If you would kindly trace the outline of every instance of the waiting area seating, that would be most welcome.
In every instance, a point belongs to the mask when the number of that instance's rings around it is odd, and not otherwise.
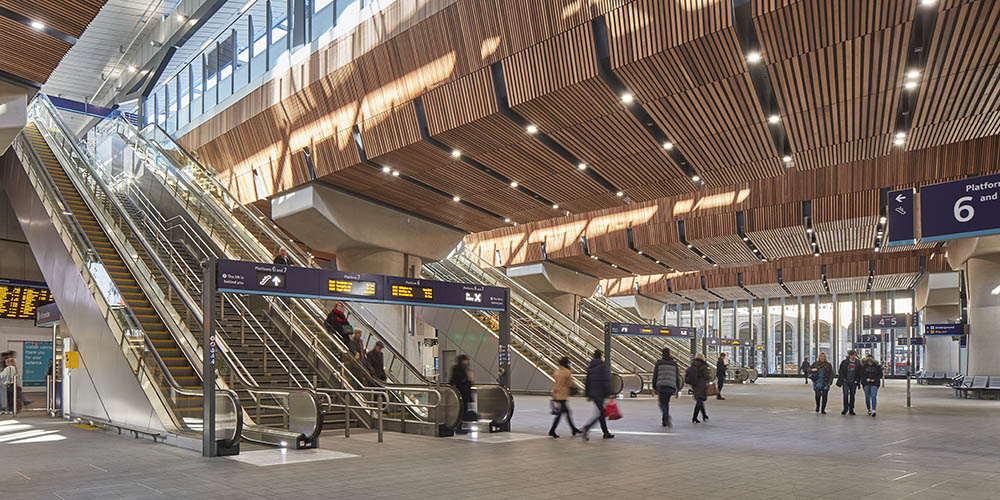
[[[935,385],[950,385],[960,374],[956,372],[946,371],[921,371],[916,374],[916,379],[918,384]]]
[[[975,376],[967,375],[969,376],[956,376],[954,380],[949,384],[955,391],[956,397],[964,398],[987,399],[997,399],[1000,395],[1000,375],[992,376],[983,376],[979,375]]]

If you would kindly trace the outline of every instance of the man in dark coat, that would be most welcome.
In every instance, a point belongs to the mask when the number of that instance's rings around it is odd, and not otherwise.
[[[385,345],[380,341],[378,341],[373,349],[366,354],[370,372],[373,376],[382,381],[386,381],[387,379],[384,369],[384,364],[382,351]]]
[[[670,397],[678,393],[682,385],[682,381],[678,365],[675,359],[671,356],[669,348],[663,348],[662,353],[662,358],[656,362],[653,371],[653,376],[652,385],[658,396],[659,405],[661,410],[661,425],[667,427],[672,427],[672,421],[670,416],[669,407]]]
[[[589,440],[588,434],[590,429],[595,423],[599,422],[602,430],[604,439],[609,439],[615,436],[608,431],[605,413],[605,399],[612,395],[610,370],[607,364],[602,360],[603,354],[601,350],[596,350],[586,372],[585,385],[585,393],[588,399],[594,403],[598,412],[597,416],[583,427],[583,439]]]
[[[808,360],[808,357],[803,359],[803,360],[799,368],[800,373],[804,375],[806,384],[810,384],[810,376],[811,364]]]
[[[708,419],[704,404],[707,398],[707,388],[712,379],[710,369],[702,353],[698,353],[685,374],[685,382],[691,386],[692,392],[696,402],[692,422],[695,423],[701,423],[697,416],[701,415],[706,421]]]
[[[857,356],[856,351],[850,350],[847,357],[840,363],[836,385],[842,388],[843,396],[843,406],[842,415],[846,414],[855,415],[854,411],[856,390],[861,385],[862,379],[862,365],[861,361]]]

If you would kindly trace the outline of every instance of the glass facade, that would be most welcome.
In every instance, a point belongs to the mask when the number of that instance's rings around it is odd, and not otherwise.
[[[249,0],[244,5],[238,17],[216,37],[205,42],[191,59],[174,74],[163,76],[152,93],[140,103],[141,125],[156,123],[172,134],[204,114],[212,112],[215,107],[273,69],[287,67],[292,51],[303,48],[322,37],[326,40],[339,37],[396,0],[385,0],[376,3],[370,0]]]
[[[898,339],[920,335],[916,317],[909,328],[866,330],[862,328],[865,314],[902,313],[914,316],[912,291],[897,291],[726,301],[704,302],[667,305],[662,320],[667,325],[694,326],[702,336],[741,340],[742,346],[707,347],[709,352],[728,352],[731,364],[755,367],[761,374],[784,375],[797,375],[800,363],[807,358],[811,363],[823,352],[835,366],[852,349],[857,349],[860,355],[870,354],[883,363],[890,375],[904,376],[912,356],[915,370],[919,368],[922,349],[900,345]],[[862,335],[875,335],[880,341],[858,347]]]

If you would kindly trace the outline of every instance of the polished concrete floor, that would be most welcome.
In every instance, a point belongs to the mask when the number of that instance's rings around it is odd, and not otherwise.
[[[762,380],[755,385],[725,387],[726,401],[708,401],[709,423],[692,425],[690,396],[673,400],[674,429],[661,428],[655,401],[649,397],[620,401],[624,419],[611,423],[614,440],[571,438],[564,423],[558,440],[545,437],[550,419],[545,397],[518,397],[513,434],[478,436],[478,440],[388,434],[381,445],[372,434],[356,433],[348,440],[334,432],[324,438],[322,450],[305,453],[279,450],[246,451],[239,459],[204,459],[193,452],[38,417],[0,418],[0,499],[136,499],[140,498],[201,499],[319,498],[412,499],[701,499],[1000,499],[1000,401],[955,400],[947,388],[914,386],[912,408],[905,408],[905,384],[893,380],[881,393],[878,418],[865,417],[863,396],[859,391],[858,416],[840,416],[840,393],[833,391],[828,415],[814,414],[811,389],[799,380]],[[578,423],[591,415],[589,403],[575,399],[570,403]]]

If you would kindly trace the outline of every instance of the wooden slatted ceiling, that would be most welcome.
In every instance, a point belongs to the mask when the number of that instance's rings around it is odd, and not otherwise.
[[[812,251],[803,221],[801,203],[783,203],[783,204],[747,209],[745,213],[746,228],[745,234],[768,260],[795,256],[806,255]]]
[[[778,6],[759,1],[755,9],[759,14],[754,19],[773,86],[784,117],[783,123],[792,145],[797,168],[816,168],[828,164],[817,161],[828,157],[843,162],[884,155],[890,150],[905,56],[916,2],[870,2],[866,0],[831,2],[824,0],[807,0]]]
[[[743,289],[738,287],[722,287],[718,288],[711,288],[712,293],[721,297],[726,300],[743,300],[753,298],[753,296]]]
[[[735,213],[715,215],[685,219],[686,240],[715,262],[721,266],[753,263],[758,260],[749,248],[737,233]]]
[[[625,270],[642,275],[660,274],[667,269],[651,260],[630,250],[613,250],[611,251],[605,251],[595,254],[602,259],[615,263]]]
[[[1000,79],[997,74],[1000,60],[1000,4],[994,1],[984,0],[941,6],[925,70],[921,76],[911,133],[906,147],[913,149],[1000,133]]]
[[[813,226],[819,245],[820,251],[825,253],[867,249],[874,248],[879,216],[879,193],[876,189],[833,197],[820,198],[812,201]]]
[[[765,175],[779,175],[783,169],[769,136],[764,116],[751,83],[732,24],[732,13],[727,2],[706,2],[695,7],[681,3],[644,0],[608,15],[613,69],[639,99],[662,128],[710,186],[727,185],[750,180]]]
[[[917,273],[907,273],[903,274],[899,274],[880,276],[876,276],[873,281],[872,287],[872,291],[883,291],[905,289],[911,287],[917,277]]]
[[[614,277],[618,277],[633,276],[629,273],[619,268],[614,268],[609,265],[593,259],[584,255],[571,256],[552,259],[548,259],[557,264],[562,265],[592,276],[603,275]]]
[[[863,276],[857,277],[828,279],[828,284],[831,293],[839,294],[852,293],[861,293],[867,291],[867,277]]]
[[[0,7],[10,10],[33,20],[42,22],[49,27],[76,38],[80,38],[86,28],[104,5],[106,0],[34,0],[30,1],[18,0],[0,0]]]
[[[761,284],[759,285],[745,285],[747,289],[759,298],[771,298],[784,297],[788,295],[780,285],[776,284]]]
[[[5,17],[0,17],[0,65],[0,70],[37,83],[44,83],[72,45],[62,40],[52,37]]]
[[[687,270],[694,269],[708,269],[712,266],[680,242],[676,221],[663,224],[648,224],[632,228],[635,247],[675,269]]]

